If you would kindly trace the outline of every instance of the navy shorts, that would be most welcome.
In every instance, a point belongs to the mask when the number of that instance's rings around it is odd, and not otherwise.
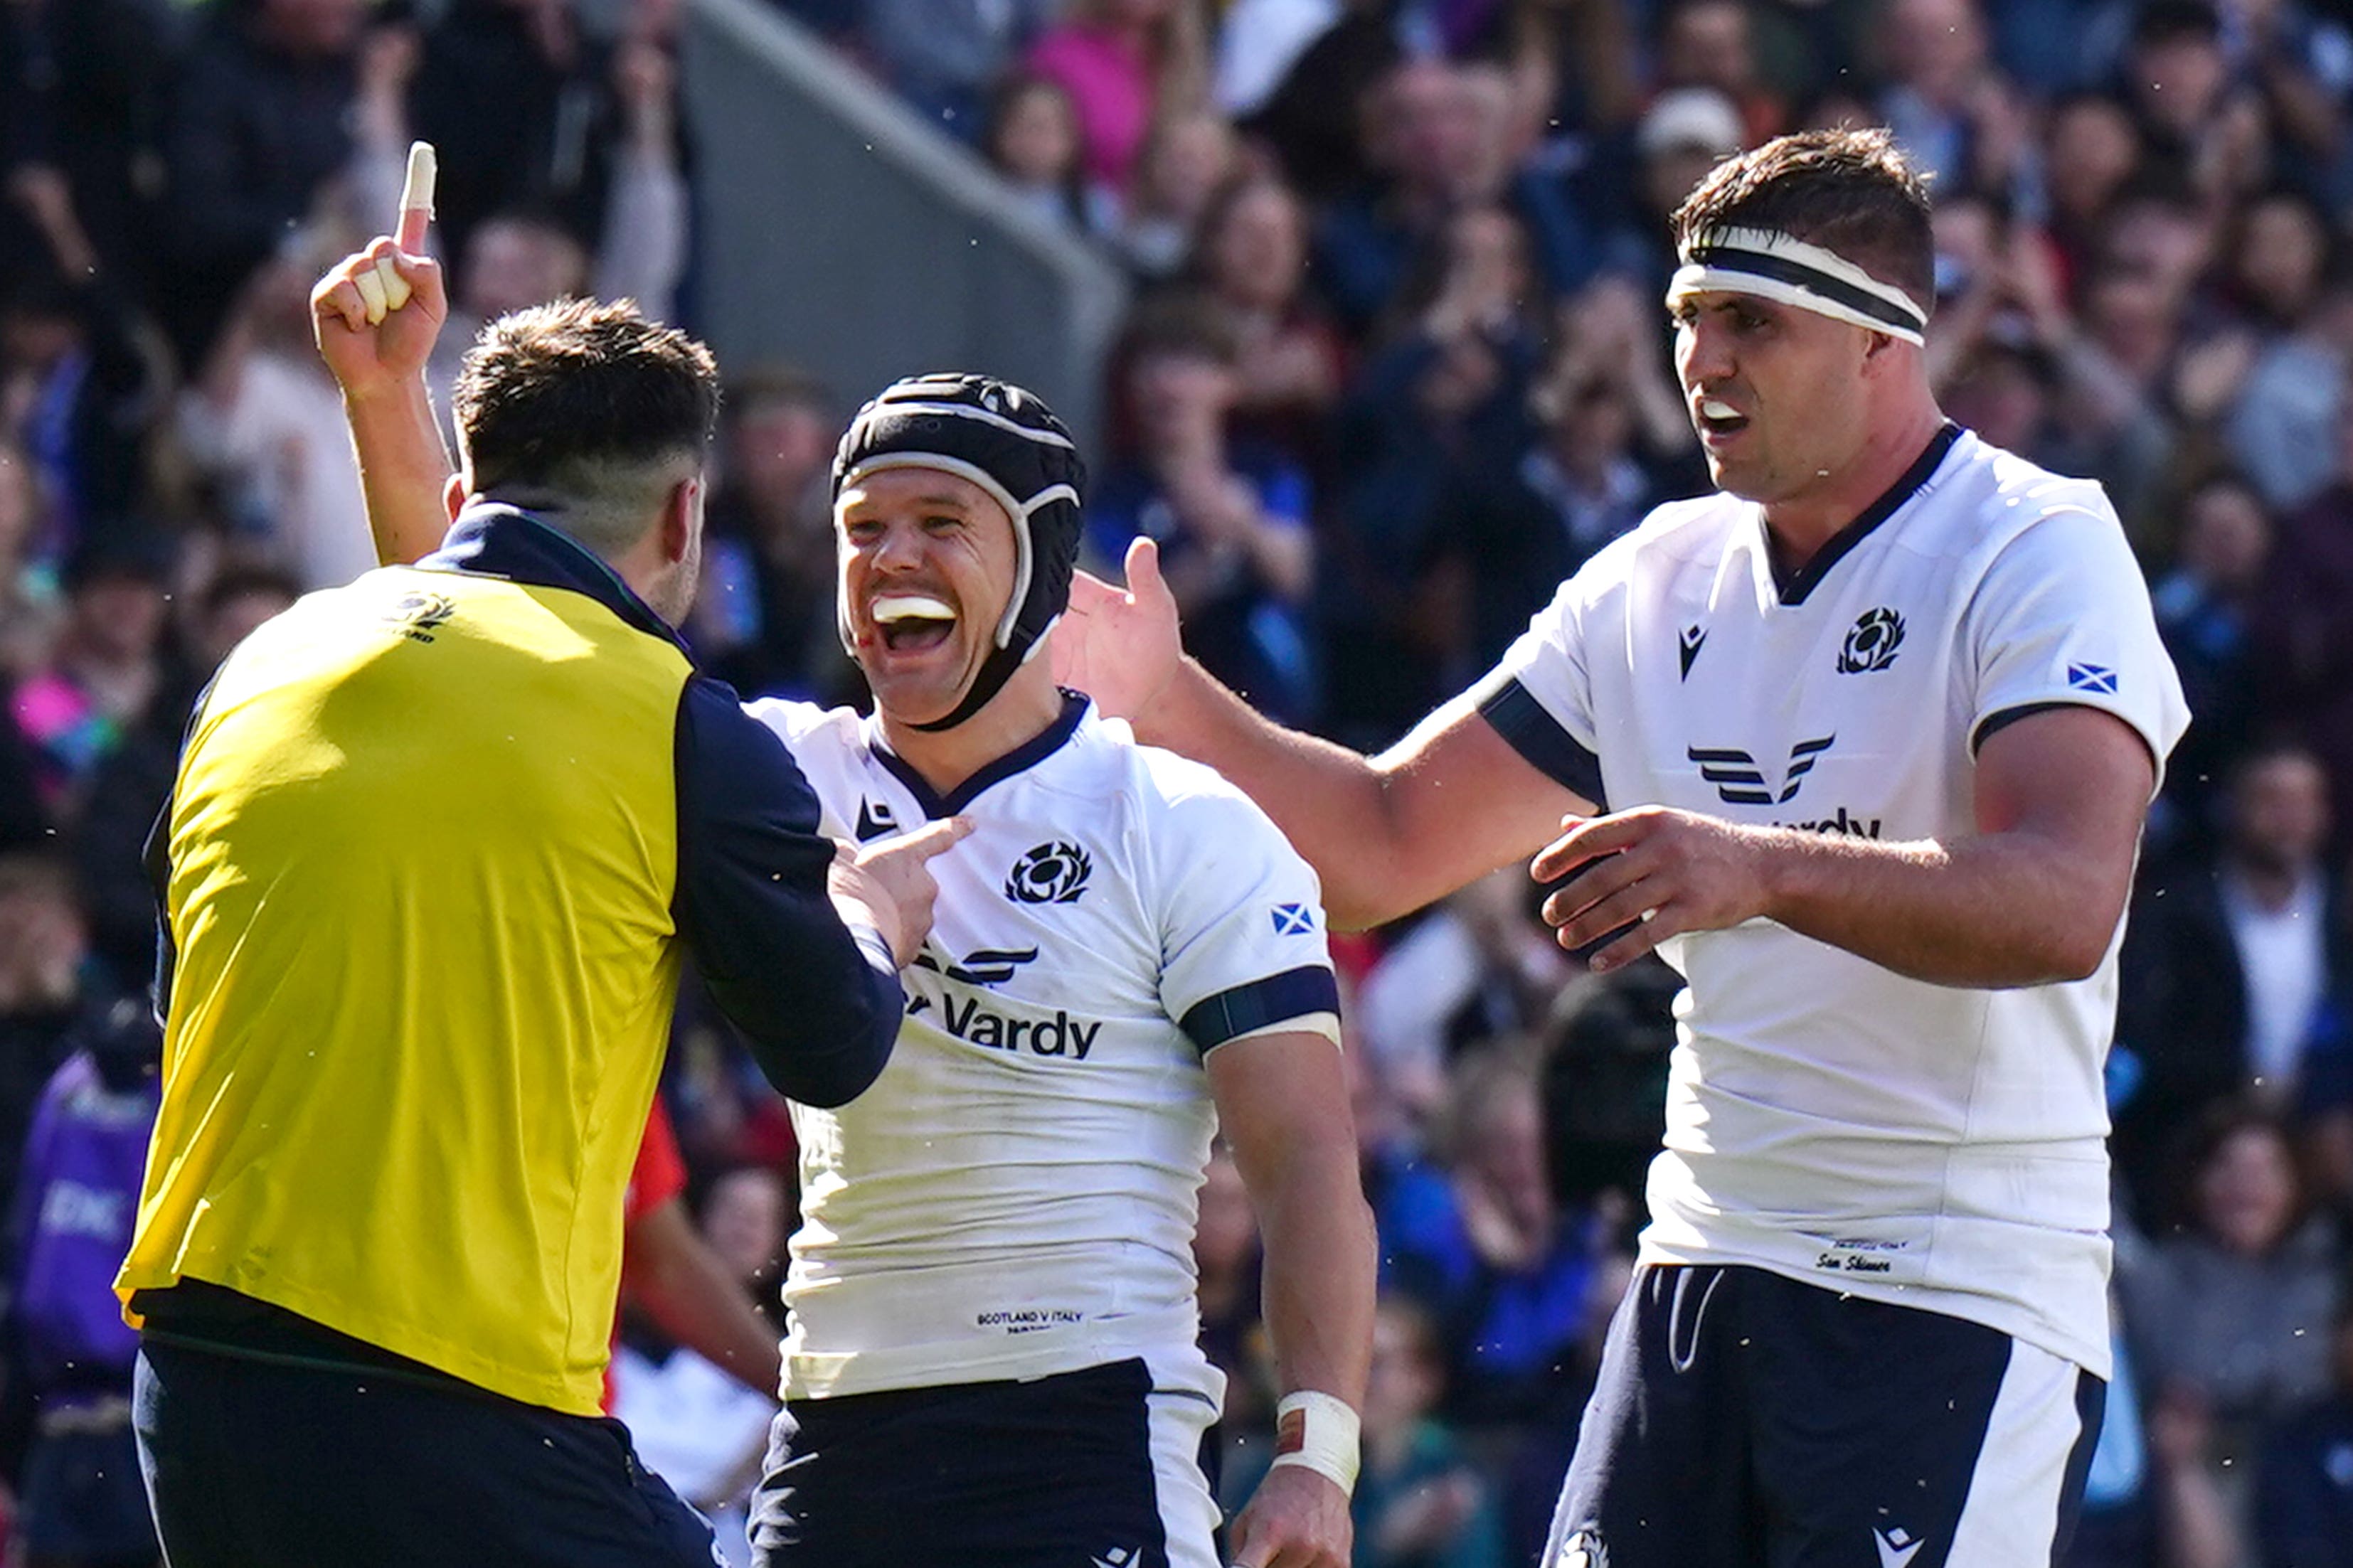
[[[134,1419],[145,1483],[173,1568],[720,1568],[708,1525],[637,1461],[626,1429],[617,1421],[564,1415],[486,1394],[452,1393],[391,1377],[273,1363],[147,1339],[137,1361]]]
[[[1750,1267],[1654,1266],[1640,1268],[1612,1322],[1542,1568],[2034,1568],[2058,1561],[2072,1529],[2101,1418],[2105,1385],[2075,1364],[1983,1325],[1929,1310],[1872,1301]]]
[[[1215,1511],[1198,1459],[1215,1410],[1201,1394],[1157,1391],[1145,1361],[1131,1360],[1029,1381],[1000,1381],[787,1402],[773,1430],[765,1476],[753,1505],[751,1535],[757,1564],[768,1568],[1215,1568]]]

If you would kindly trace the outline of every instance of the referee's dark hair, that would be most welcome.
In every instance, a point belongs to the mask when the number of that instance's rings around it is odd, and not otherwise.
[[[1673,237],[1680,248],[1692,236],[1726,227],[1773,229],[1832,251],[1903,290],[1926,311],[1935,302],[1935,247],[1926,184],[1883,128],[1805,131],[1779,137],[1719,164],[1683,203],[1672,218]]]
[[[702,471],[722,395],[717,367],[709,349],[685,333],[646,318],[634,303],[568,300],[512,312],[488,326],[467,355],[452,395],[453,412],[474,493],[528,508],[561,507],[565,529],[599,552],[628,547],[672,486]]]

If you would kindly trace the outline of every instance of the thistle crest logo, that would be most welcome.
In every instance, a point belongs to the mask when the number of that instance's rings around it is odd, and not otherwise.
[[[1087,887],[1092,869],[1091,857],[1080,846],[1065,841],[1053,841],[1032,847],[1020,858],[1009,873],[1002,890],[1008,900],[1026,904],[1069,903],[1076,901]]]
[[[404,595],[382,611],[380,616],[383,622],[399,629],[401,635],[414,641],[427,643],[434,641],[433,631],[450,619],[457,610],[454,601],[442,594],[415,590]]]
[[[1905,636],[1905,625],[1902,616],[1891,607],[1883,606],[1872,609],[1860,616],[1844,639],[1836,667],[1839,673],[1861,673],[1884,669],[1893,665]]]

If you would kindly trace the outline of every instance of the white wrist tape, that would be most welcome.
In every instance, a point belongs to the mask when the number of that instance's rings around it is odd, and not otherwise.
[[[1334,1481],[1345,1494],[1352,1494],[1359,1469],[1360,1424],[1357,1413],[1342,1399],[1317,1391],[1300,1391],[1282,1396],[1276,1408],[1276,1455],[1271,1467],[1304,1466]]]

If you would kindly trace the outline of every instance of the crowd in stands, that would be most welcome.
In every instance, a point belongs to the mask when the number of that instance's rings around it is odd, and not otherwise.
[[[2073,1562],[2112,1568],[2341,1568],[2353,1563],[2353,6],[2343,0],[775,0],[1134,279],[1086,523],[1099,571],[1139,534],[1157,540],[1197,655],[1270,713],[1374,748],[1485,670],[1565,575],[1657,504],[1707,485],[1666,356],[1667,213],[1716,160],[1790,128],[1884,122],[1936,176],[1935,379],[1948,414],[1998,445],[2106,485],[2138,555],[2197,716],[2156,802],[2126,945],[2109,1091],[2116,1125],[2116,1379]],[[631,296],[692,327],[695,278],[673,2],[641,0],[11,0],[0,5],[0,1211],[11,1215],[0,1439],[16,1549],[35,1564],[152,1563],[110,1433],[130,1343],[90,1295],[127,1207],[156,1039],[136,1008],[154,952],[143,848],[194,699],[226,650],[296,595],[374,564],[337,399],[309,342],[308,283],[387,220],[412,137],[441,150],[438,250],[453,269],[451,360],[479,321],[567,291]],[[1658,1133],[1674,979],[1654,962],[1598,980],[1546,940],[1525,875],[1507,869],[1401,928],[1342,941],[1358,1131],[1384,1249],[1356,1561],[1383,1568],[1532,1563],[1642,1208],[1641,1171]],[[743,692],[856,700],[834,629],[824,470],[853,397],[786,365],[733,364],[693,647]],[[790,1125],[720,1024],[687,999],[664,1087],[713,1241],[771,1302],[790,1209]],[[1198,1247],[1207,1341],[1231,1377],[1225,1486],[1239,1498],[1265,1461],[1266,1371],[1248,1200],[1222,1161],[1208,1175]],[[714,1507],[744,1483],[762,1415],[633,1326],[616,1378],[647,1436]]]

